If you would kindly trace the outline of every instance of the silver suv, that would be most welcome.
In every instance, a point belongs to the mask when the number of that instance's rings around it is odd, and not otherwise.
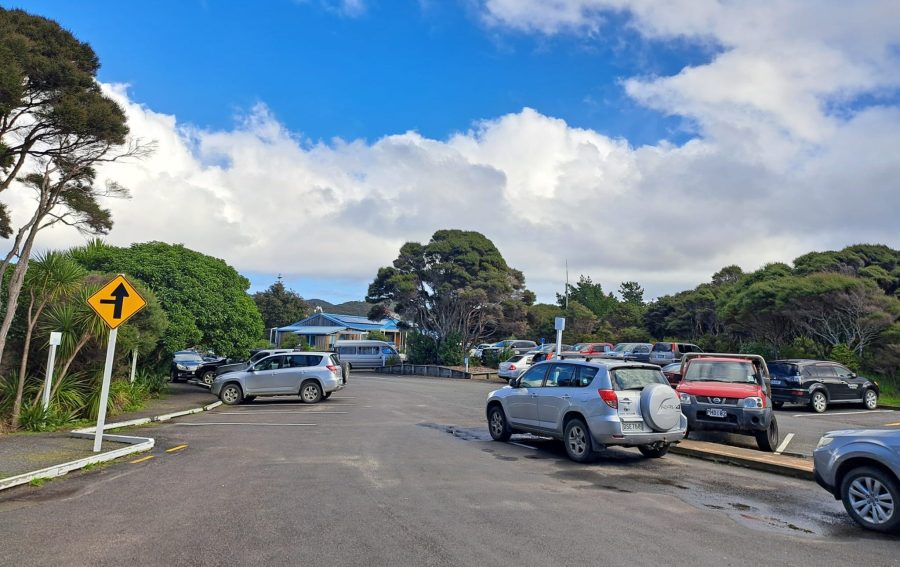
[[[814,479],[837,499],[842,500],[846,510],[853,520],[864,528],[887,533],[900,533],[900,458],[900,430],[846,430],[826,433],[820,440],[814,454]]]
[[[680,441],[685,435],[687,423],[677,396],[658,367],[646,364],[609,361],[598,362],[564,361],[547,361],[535,365],[508,386],[488,394],[486,413],[490,434],[496,441],[507,441],[514,432],[527,432],[551,436],[563,441],[568,457],[577,462],[589,462],[606,446],[635,446],[647,457],[656,458],[667,454],[670,444]]]
[[[334,353],[320,352],[290,352],[270,355],[260,359],[248,366],[246,370],[228,373],[217,377],[211,387],[211,392],[222,400],[224,404],[233,405],[246,401],[252,401],[256,396],[299,395],[304,403],[315,403],[330,396],[333,392],[342,389],[346,382],[346,374]]]

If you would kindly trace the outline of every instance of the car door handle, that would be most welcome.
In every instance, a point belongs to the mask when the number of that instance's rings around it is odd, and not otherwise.
[[[537,394],[536,393],[532,393],[530,394],[532,398],[536,398],[537,396]]]
[[[560,397],[563,399],[570,399],[571,397],[571,395],[567,394],[565,394]]]

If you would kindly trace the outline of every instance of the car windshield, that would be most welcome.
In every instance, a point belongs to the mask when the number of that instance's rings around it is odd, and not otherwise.
[[[611,372],[614,384],[617,390],[642,390],[647,386],[653,384],[668,384],[668,382],[662,375],[660,371],[650,368],[619,368]]]
[[[268,355],[270,353],[263,351],[262,351],[253,355],[249,360],[250,364],[251,363],[255,362]]]
[[[185,353],[183,354],[176,354],[174,358],[175,362],[201,362],[203,361],[202,357],[198,354],[192,353]]]
[[[631,349],[633,347],[633,343],[618,343],[613,350],[614,352],[621,353]]]
[[[681,365],[680,361],[676,363],[668,364],[661,369],[664,371],[673,372],[681,370],[680,369]]]
[[[694,360],[691,361],[683,378],[684,381],[703,381],[737,383],[757,383],[756,372],[751,361],[712,361]]]

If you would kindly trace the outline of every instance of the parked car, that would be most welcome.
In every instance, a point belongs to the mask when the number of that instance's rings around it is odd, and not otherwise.
[[[665,342],[656,342],[653,346],[649,355],[648,362],[662,366],[675,362],[680,362],[684,354],[694,352],[702,353],[704,351],[699,347],[689,343]]]
[[[210,391],[228,405],[239,404],[244,401],[252,401],[256,396],[299,395],[303,403],[316,403],[344,387],[346,381],[342,375],[340,364],[335,353],[319,352],[289,352],[289,353],[269,355],[251,364],[246,370],[227,373],[216,378]]]
[[[847,430],[826,433],[820,440],[814,454],[814,477],[817,483],[842,502],[847,512],[855,522],[867,529],[888,533],[900,533],[900,430]]]
[[[665,455],[671,445],[684,437],[688,425],[675,392],[667,383],[658,367],[635,363],[613,362],[552,361],[536,364],[505,387],[489,393],[486,404],[486,415],[491,436],[496,441],[508,441],[513,433],[526,432],[551,436],[563,441],[567,455],[576,462],[590,462],[604,446],[614,445],[636,447],[647,457],[655,458]]]
[[[570,352],[575,352],[583,354],[603,354],[612,351],[614,347],[611,343],[577,343],[571,347]]]
[[[350,368],[360,368],[365,367],[372,368],[384,366],[392,358],[405,361],[405,355],[401,355],[393,344],[389,342],[374,340],[337,340],[335,344],[335,350],[341,363],[347,363]]]
[[[522,354],[520,355],[515,355],[500,364],[498,370],[498,376],[507,380],[508,381],[519,376],[531,366],[533,355],[529,354]]]
[[[605,354],[605,358],[620,360],[630,361],[649,362],[649,355],[653,345],[649,343],[618,343],[612,350]]]
[[[505,349],[509,349],[515,354],[525,354],[537,348],[537,343],[533,341],[512,339],[504,340],[482,350],[482,357],[486,354],[492,354],[496,355]]]
[[[759,355],[710,354],[691,353],[684,355],[681,372],[682,378],[676,389],[684,412],[687,417],[690,431],[711,430],[754,436],[760,449],[771,452],[776,450],[779,440],[778,426],[772,408],[771,395],[768,389],[768,374],[765,360]]]
[[[823,413],[831,403],[862,403],[866,409],[876,410],[880,393],[878,383],[858,375],[846,367],[836,362],[799,359],[787,359],[769,362],[768,367],[771,378],[773,404],[776,409],[782,407],[784,403],[794,403],[808,405],[814,412]]]
[[[196,377],[196,372],[204,363],[203,358],[198,352],[191,350],[175,351],[170,368],[170,378],[172,382],[181,382]]]
[[[529,353],[532,354],[532,364],[543,361],[553,359],[556,352],[556,343],[548,343]],[[571,350],[570,345],[562,344],[561,347],[561,354]]]
[[[662,367],[661,370],[670,384],[674,387],[681,381],[681,361],[675,362]]]
[[[495,345],[492,343],[483,343],[478,345],[474,348],[470,349],[469,353],[470,357],[481,358],[484,349],[493,347]]]

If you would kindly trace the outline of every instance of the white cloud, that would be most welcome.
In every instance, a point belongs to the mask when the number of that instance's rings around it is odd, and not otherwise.
[[[696,121],[698,137],[680,146],[665,142],[639,147],[528,109],[475,123],[469,130],[438,141],[410,131],[373,141],[312,142],[286,128],[261,104],[231,129],[212,131],[193,129],[130,100],[123,86],[105,86],[126,107],[133,135],[158,140],[159,151],[143,163],[113,166],[104,172],[133,190],[133,200],[110,202],[117,224],[108,240],[118,244],[152,240],[177,242],[227,260],[241,271],[358,280],[361,294],[379,267],[390,263],[405,240],[426,241],[437,228],[478,229],[494,241],[511,265],[524,271],[530,286],[548,301],[560,287],[567,258],[572,279],[582,272],[612,289],[622,280],[639,280],[652,296],[696,285],[724,265],[737,263],[750,270],[768,261],[788,261],[804,252],[868,241],[900,246],[895,217],[900,207],[900,109],[894,103],[833,113],[829,109],[862,94],[877,96],[898,86],[896,3],[829,4],[688,2],[487,0],[484,13],[491,24],[540,33],[588,33],[600,31],[608,10],[629,10],[633,27],[646,36],[662,40],[680,37],[716,43],[721,50],[709,63],[686,68],[669,77],[634,77],[624,82],[628,93],[643,104]],[[41,240],[44,246],[68,247],[79,241],[69,229],[54,229]],[[23,194],[8,191],[13,209],[21,215]]]

